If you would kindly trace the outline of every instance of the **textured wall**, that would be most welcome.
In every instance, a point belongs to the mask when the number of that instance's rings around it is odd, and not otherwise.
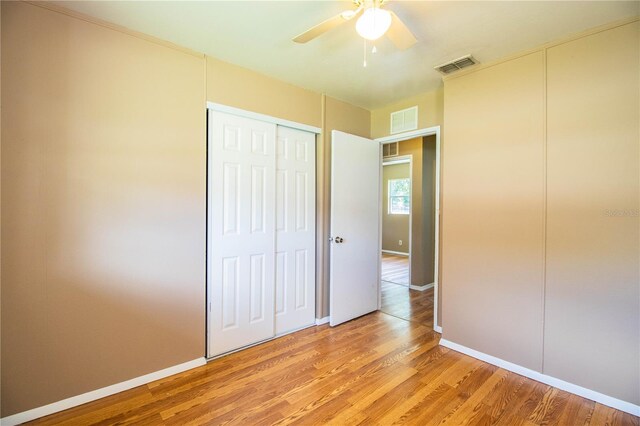
[[[2,417],[202,357],[204,353],[205,138],[204,89],[204,58],[22,2],[2,2]]]
[[[531,53],[445,80],[446,143],[444,153],[443,279],[447,283],[444,291],[443,322],[444,337],[452,341],[633,404],[640,404],[640,222],[637,215],[640,207],[640,37],[637,20],[604,28],[566,41],[551,44]]]

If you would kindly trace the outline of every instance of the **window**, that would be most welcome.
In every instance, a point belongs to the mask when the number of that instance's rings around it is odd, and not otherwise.
[[[388,182],[388,214],[410,214],[410,181],[409,177],[404,179],[390,179]]]

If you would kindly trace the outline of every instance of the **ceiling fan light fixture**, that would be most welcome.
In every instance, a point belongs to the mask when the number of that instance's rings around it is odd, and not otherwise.
[[[390,13],[386,10],[376,7],[372,7],[365,10],[361,17],[356,21],[356,30],[360,36],[368,40],[376,40],[385,34],[391,25],[392,18]]]

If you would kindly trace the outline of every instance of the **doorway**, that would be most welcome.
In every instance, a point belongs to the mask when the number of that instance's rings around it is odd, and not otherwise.
[[[409,287],[411,280],[411,247],[412,203],[411,191],[412,187],[412,155],[406,155],[383,158],[382,187],[382,239],[381,262],[381,278],[383,285],[392,284]]]
[[[380,311],[406,320],[420,323],[441,331],[437,317],[438,285],[439,195],[439,128],[433,128],[402,135],[397,135],[379,140],[383,145],[381,189],[381,229],[381,254]]]

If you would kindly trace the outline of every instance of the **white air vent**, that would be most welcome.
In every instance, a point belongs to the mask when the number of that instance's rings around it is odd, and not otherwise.
[[[435,67],[436,70],[442,74],[446,75],[461,69],[477,64],[479,62],[471,55],[468,55]]]
[[[418,126],[418,106],[413,107],[391,113],[390,118],[390,133],[393,134],[412,130],[416,130]]]
[[[398,142],[394,142],[392,143],[384,144],[383,147],[383,158],[398,156],[399,143]]]

